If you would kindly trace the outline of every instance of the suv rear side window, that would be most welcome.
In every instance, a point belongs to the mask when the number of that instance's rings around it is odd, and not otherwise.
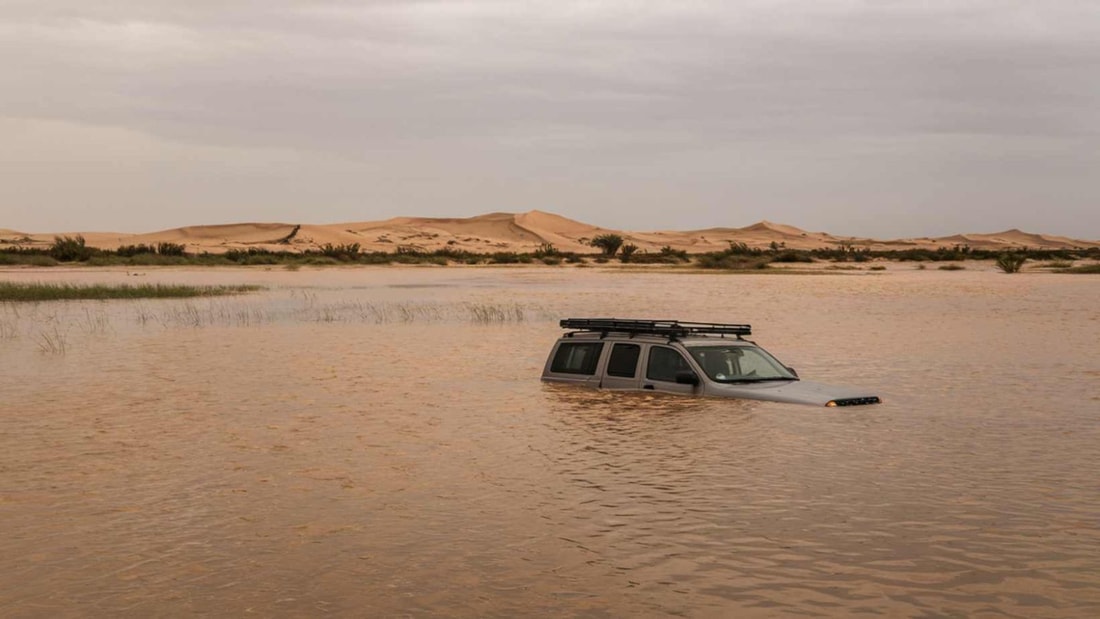
[[[650,349],[646,377],[650,380],[675,382],[677,372],[691,369],[687,362],[679,352],[671,348],[655,346]]]
[[[606,373],[608,376],[628,378],[632,378],[636,376],[637,363],[640,356],[640,346],[636,344],[626,344],[618,343],[613,346],[608,363]]]
[[[588,375],[594,375],[604,343],[561,343],[551,364],[551,372],[560,373]]]

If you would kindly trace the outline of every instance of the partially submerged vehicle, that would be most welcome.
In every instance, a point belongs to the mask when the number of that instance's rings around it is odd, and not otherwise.
[[[745,337],[751,334],[751,326],[746,324],[701,323],[670,320],[643,320],[604,318],[569,318],[560,320],[560,327],[571,330],[556,342],[545,364],[542,380],[613,390],[648,391],[781,402],[832,407],[877,404],[881,398],[864,390],[834,386],[801,380],[795,371]]]

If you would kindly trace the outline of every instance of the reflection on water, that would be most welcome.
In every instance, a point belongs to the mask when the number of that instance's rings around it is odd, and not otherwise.
[[[146,279],[198,283],[262,283],[267,292],[233,299],[0,306],[0,509],[6,533],[0,543],[0,611],[4,616],[293,615],[469,616],[562,615],[601,616],[958,616],[1091,617],[1100,613],[1100,462],[1096,459],[1100,328],[1099,286],[1087,278],[912,271],[881,276],[738,277],[525,269],[357,269],[313,272],[154,271]],[[536,380],[563,315],[667,316],[754,323],[760,343],[811,379],[876,388],[888,396],[883,406],[829,410],[779,404],[586,391]],[[122,280],[123,272],[20,272],[4,278]],[[50,352],[43,335],[61,335],[66,349]],[[670,285],[693,293],[668,295]]]

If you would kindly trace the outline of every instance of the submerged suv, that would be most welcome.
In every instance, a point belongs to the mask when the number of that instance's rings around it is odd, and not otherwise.
[[[635,320],[604,318],[571,318],[560,320],[561,328],[572,329],[556,342],[545,365],[541,380],[616,390],[645,390],[701,396],[739,398],[834,407],[880,403],[880,398],[863,390],[832,386],[800,380],[796,372],[744,337],[751,334],[750,325],[653,320]]]

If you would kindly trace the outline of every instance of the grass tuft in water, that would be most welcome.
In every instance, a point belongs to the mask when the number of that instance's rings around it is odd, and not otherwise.
[[[470,315],[470,320],[475,323],[480,324],[488,324],[518,322],[523,322],[525,319],[525,310],[521,305],[517,304],[508,305],[486,304],[472,304],[467,305]]]
[[[63,355],[67,352],[67,339],[65,335],[60,332],[55,324],[52,329],[48,331],[44,330],[39,333],[38,340],[39,351],[46,354]]]
[[[25,302],[33,302],[63,300],[88,300],[203,297],[239,294],[259,290],[259,286],[199,286],[154,284],[132,285],[77,285],[65,283],[34,283],[0,282],[0,301]]]
[[[1056,271],[1060,273],[1083,274],[1100,274],[1100,263],[1096,264],[1090,264],[1061,269]]]

